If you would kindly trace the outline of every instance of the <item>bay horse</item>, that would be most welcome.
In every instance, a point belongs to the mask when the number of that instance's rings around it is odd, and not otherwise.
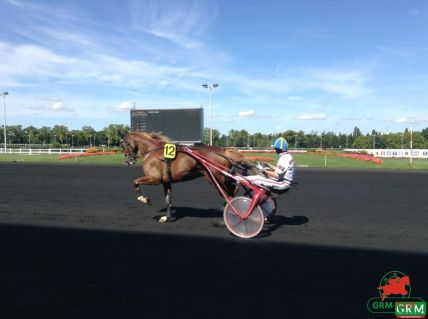
[[[150,198],[140,194],[140,185],[157,185],[162,184],[164,189],[165,201],[167,205],[167,215],[162,217],[158,222],[165,222],[171,219],[172,215],[172,183],[176,183],[182,181],[188,181],[203,176],[212,184],[211,178],[205,168],[196,160],[189,155],[178,150],[176,158],[170,162],[168,169],[168,161],[164,159],[164,145],[170,142],[169,138],[159,133],[133,132],[128,132],[120,142],[124,152],[125,158],[125,163],[129,165],[134,165],[137,161],[138,156],[142,156],[142,169],[145,176],[135,179],[133,184],[139,200],[145,204],[150,204]],[[256,166],[241,154],[235,151],[227,150],[218,147],[204,146],[191,148],[216,163],[230,169],[235,165],[245,170],[252,169]],[[229,196],[233,197],[239,188],[233,181],[217,171],[212,171],[220,186]]]

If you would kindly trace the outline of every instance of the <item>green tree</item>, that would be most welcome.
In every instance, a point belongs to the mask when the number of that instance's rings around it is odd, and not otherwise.
[[[52,128],[43,126],[39,130],[38,128],[38,133],[39,139],[42,144],[47,144],[51,142],[51,129]]]
[[[24,144],[26,140],[25,137],[25,133],[23,130],[22,125],[7,125],[7,142],[10,144]]]
[[[33,126],[30,126],[23,129],[25,135],[28,139],[28,144],[37,144],[41,143],[40,141],[39,134],[39,130]]]
[[[105,141],[108,146],[113,145],[118,145],[121,139],[125,134],[125,133],[129,131],[129,128],[123,125],[119,124],[110,124],[110,125],[104,128],[102,133],[104,136]],[[100,134],[97,135],[101,138]]]
[[[212,136],[213,146],[221,146],[222,142],[223,144],[221,133],[216,129],[212,129]],[[211,132],[210,128],[204,128],[203,135],[204,133],[203,140],[203,144],[208,145],[210,144],[210,132]]]
[[[339,140],[335,133],[333,132],[325,132],[327,133],[323,133],[323,147],[326,148],[338,148],[339,146]]]
[[[304,135],[302,146],[302,147],[307,148],[316,148],[320,146],[320,138],[317,132],[313,131],[312,131],[309,133]]]
[[[403,147],[404,145],[404,135],[402,134],[397,134],[389,133],[391,134],[386,134],[379,136],[375,138],[380,141],[376,146],[380,148],[396,149],[400,149],[402,147],[402,143],[401,143],[403,140]]]
[[[85,141],[85,145],[92,145],[96,131],[90,126],[83,126],[81,129]]]
[[[422,136],[428,141],[428,127],[426,128],[421,131]]]
[[[80,130],[73,130],[69,133],[70,137],[70,145],[73,146],[73,147],[86,145],[85,138],[82,131]]]
[[[62,125],[55,125],[52,129],[52,133],[54,137],[54,142],[58,142],[62,145],[65,143],[66,137],[68,133],[68,129],[66,126]]]
[[[372,142],[369,136],[367,136],[361,135],[357,137],[353,143],[353,148],[361,149],[366,148],[364,149],[372,148]]]
[[[234,130],[230,130],[229,132],[229,136],[230,146],[237,147],[244,147],[248,145],[249,139],[249,133],[245,130],[239,130],[241,131]]]
[[[412,147],[415,149],[423,149],[428,148],[428,143],[427,141],[421,133],[422,132],[413,132],[412,141]]]
[[[362,135],[361,131],[358,127],[354,127],[353,132],[353,134],[352,134],[354,138],[354,140],[357,138]]]

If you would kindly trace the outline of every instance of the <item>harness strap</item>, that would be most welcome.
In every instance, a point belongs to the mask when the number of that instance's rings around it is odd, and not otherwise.
[[[164,158],[166,159],[160,158],[156,156],[157,159],[166,163],[167,167],[167,169],[168,183],[171,184],[172,182],[172,173],[171,169],[172,159]],[[158,146],[160,147],[155,148],[144,153],[140,154],[140,156],[144,156],[143,157],[142,161],[146,160],[149,157],[155,152],[159,150],[163,149],[163,146]]]
[[[171,184],[172,182],[172,173],[171,169],[172,159],[168,159],[169,158],[165,159],[165,160],[167,167],[168,183]]]
[[[140,156],[144,156],[143,157],[142,161],[146,160],[148,157],[152,155],[152,153],[157,151],[163,149],[163,145],[162,147],[159,147],[155,148],[143,153],[140,153]]]

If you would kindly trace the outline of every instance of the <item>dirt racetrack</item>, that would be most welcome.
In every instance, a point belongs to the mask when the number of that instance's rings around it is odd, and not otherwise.
[[[298,170],[299,188],[278,199],[279,212],[274,224],[266,226],[259,239],[244,240],[233,237],[221,223],[221,199],[210,185],[202,179],[173,185],[173,198],[177,211],[177,221],[162,225],[156,222],[164,205],[161,186],[147,187],[142,190],[153,199],[153,206],[144,206],[137,201],[131,186],[132,180],[140,175],[139,167],[0,164],[0,237],[1,261],[0,318],[9,318],[181,318],[333,318],[394,318],[394,314],[382,315],[369,313],[365,305],[370,298],[379,296],[377,289],[381,277],[390,270],[398,270],[411,276],[412,295],[428,300],[428,237],[427,172]]]

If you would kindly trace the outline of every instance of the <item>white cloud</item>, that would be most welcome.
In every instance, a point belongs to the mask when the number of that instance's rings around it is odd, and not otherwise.
[[[165,39],[177,45],[186,49],[193,49],[203,44],[197,38],[202,34],[204,29],[215,19],[217,8],[211,4],[208,8],[209,3],[204,3],[200,1],[172,2],[164,3],[157,1],[142,3],[134,2],[131,12],[134,27],[148,33],[160,38]]]
[[[131,59],[110,55],[89,50],[85,56],[65,55],[54,50],[32,44],[16,45],[0,42],[0,60],[5,62],[0,65],[0,81],[7,86],[42,86],[48,81],[54,81],[58,85],[74,85],[78,86],[87,84],[132,89],[143,89],[148,88],[158,91],[165,88],[195,91],[200,88],[193,83],[206,80],[213,73],[227,85],[243,92],[247,95],[254,95],[255,91],[279,94],[289,94],[286,98],[290,100],[300,100],[302,95],[294,95],[310,90],[318,90],[349,98],[357,97],[365,93],[366,74],[362,71],[326,69],[295,69],[275,78],[250,78],[237,72],[226,70],[216,64],[214,72],[212,65],[198,64],[173,66],[154,60],[149,60],[145,58]]]
[[[110,109],[111,112],[116,113],[122,113],[129,112],[133,105],[130,101],[125,101],[121,103],[120,104],[115,106]]]
[[[71,108],[67,107],[67,105],[61,100],[57,98],[39,98],[39,100],[48,101],[46,102],[53,103],[49,105],[37,106],[29,107],[29,109],[37,111],[37,114],[44,114],[42,113],[48,114],[53,113],[51,112],[58,113],[66,112],[68,113],[73,112],[75,111]]]
[[[362,68],[340,68],[336,67],[326,68],[300,68],[288,69],[286,73],[277,75],[273,78],[260,78],[248,77],[242,74],[227,71],[221,72],[217,66],[216,73],[220,75],[223,80],[231,83],[239,89],[249,95],[257,91],[263,91],[281,94],[289,94],[286,98],[290,100],[297,100],[302,98],[302,92],[311,91],[315,90],[348,98],[356,98],[366,95],[369,91],[365,84],[369,81],[369,70]]]
[[[328,117],[324,114],[303,114],[296,119],[301,120],[326,120]]]
[[[399,123],[411,124],[415,124],[428,123],[428,117],[422,117],[418,118],[414,117],[401,117],[403,118],[398,118],[394,120],[394,122]]]
[[[308,80],[306,84],[309,87],[317,88],[327,92],[337,94],[349,98],[354,98],[365,94],[365,84],[367,81],[367,76],[365,72],[349,69],[340,70],[332,68],[333,69],[319,69],[309,70],[307,76],[308,76]]]
[[[241,109],[238,113],[239,117],[246,117],[255,116],[256,114],[255,110],[251,109]]]
[[[6,86],[44,86],[45,81],[53,81],[58,85],[83,85],[88,82],[92,85],[114,86],[124,88],[132,88],[151,87],[160,89],[170,84],[172,78],[181,79],[172,83],[177,87],[187,86],[190,81],[199,76],[190,69],[157,64],[140,60],[123,59],[103,54],[94,53],[90,56],[78,58],[61,55],[43,47],[32,45],[16,45],[0,42],[0,60],[4,62],[0,64],[0,81]]]
[[[74,111],[72,109],[67,107],[62,101],[56,101],[50,108],[50,110],[57,112],[70,112]]]

